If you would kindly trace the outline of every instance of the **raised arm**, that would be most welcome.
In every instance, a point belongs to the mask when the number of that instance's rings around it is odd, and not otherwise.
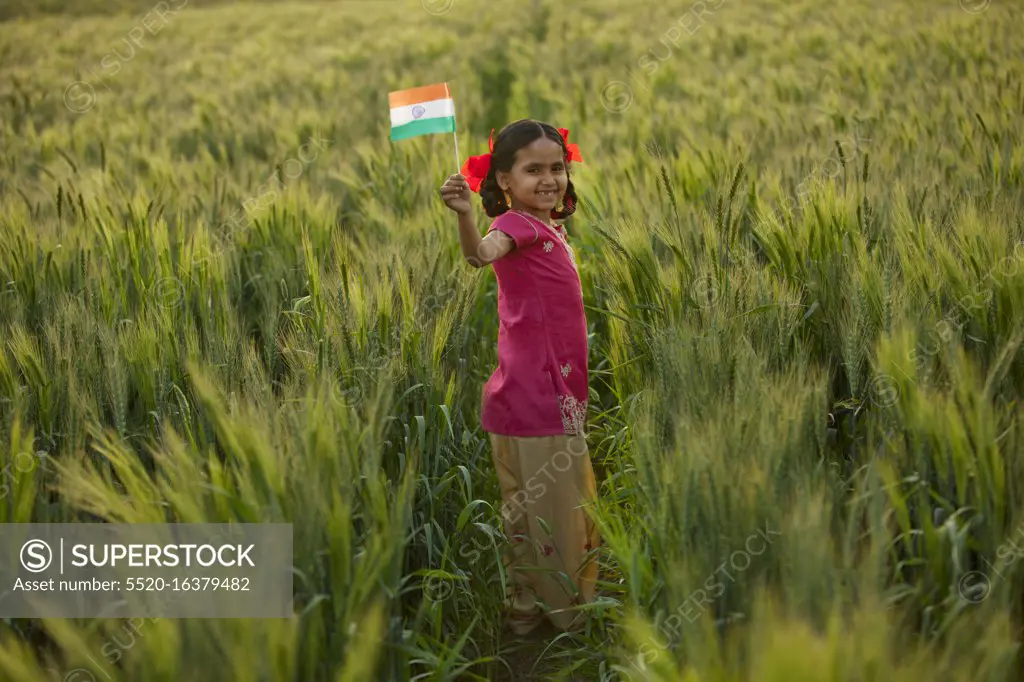
[[[501,258],[515,248],[514,240],[502,231],[494,230],[482,238],[477,228],[472,210],[470,189],[464,177],[460,173],[449,177],[440,190],[442,198],[450,209],[457,213],[461,247],[465,261],[476,268],[485,266]]]
[[[481,239],[470,214],[467,221],[467,216],[459,215],[459,222],[460,238],[464,256],[467,262],[476,268],[485,266],[501,258],[515,248],[515,241],[501,230],[493,230]]]

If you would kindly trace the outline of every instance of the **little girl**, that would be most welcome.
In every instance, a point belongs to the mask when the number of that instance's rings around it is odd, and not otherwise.
[[[588,342],[581,284],[574,255],[563,226],[553,221],[573,215],[578,198],[569,176],[570,161],[582,161],[577,145],[568,143],[568,130],[525,118],[505,126],[490,142],[491,153],[468,159],[461,173],[450,176],[439,191],[447,206],[457,213],[462,253],[473,267],[493,266],[498,284],[498,366],[482,390],[481,426],[489,435],[503,501],[503,526],[514,547],[507,564],[513,577],[508,625],[515,634],[525,635],[542,623],[546,614],[553,624],[569,632],[584,626],[583,614],[572,607],[592,600],[599,566],[591,551],[600,543],[597,531],[581,505],[596,498],[596,486],[584,432],[588,397]],[[476,227],[470,202],[470,190],[479,192],[486,215],[494,219],[483,239]]]

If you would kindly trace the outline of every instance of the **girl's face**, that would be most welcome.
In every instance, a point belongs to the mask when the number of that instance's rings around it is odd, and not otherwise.
[[[513,206],[520,205],[529,209],[546,212],[555,208],[566,191],[568,180],[563,149],[559,143],[545,136],[518,150],[512,169],[508,173],[497,171],[496,176],[499,186],[510,193],[513,199]]]

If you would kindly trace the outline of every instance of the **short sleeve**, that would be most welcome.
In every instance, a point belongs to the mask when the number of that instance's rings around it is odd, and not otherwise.
[[[513,239],[518,250],[535,243],[540,238],[539,229],[527,219],[517,213],[506,212],[495,219],[488,229],[488,233],[497,230],[507,234]]]

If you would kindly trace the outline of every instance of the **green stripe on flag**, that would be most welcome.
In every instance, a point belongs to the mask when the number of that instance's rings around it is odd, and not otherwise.
[[[392,127],[390,140],[395,141],[405,139],[421,135],[437,133],[455,133],[455,121],[454,117],[439,117],[415,121],[395,127]]]

